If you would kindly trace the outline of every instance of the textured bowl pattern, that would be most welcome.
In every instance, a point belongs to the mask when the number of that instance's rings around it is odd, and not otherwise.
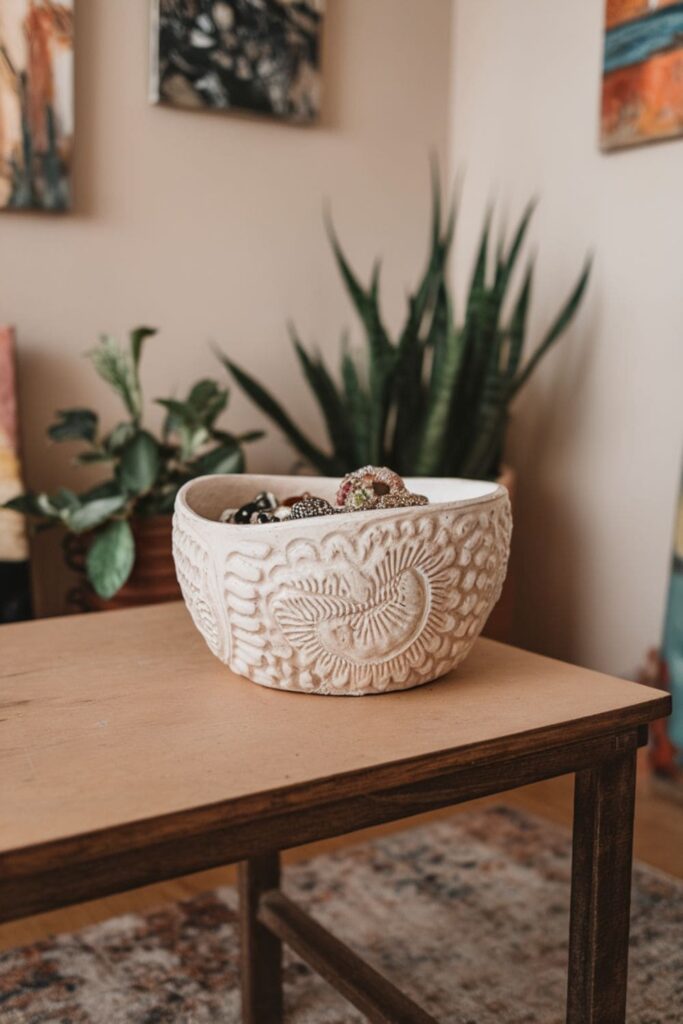
[[[510,506],[504,487],[463,481],[415,481],[411,487],[429,495],[432,504],[417,508],[340,515],[261,526],[227,525],[216,522],[222,508],[235,507],[263,488],[286,494],[307,490],[332,499],[334,482],[321,478],[242,477],[204,477],[185,486],[177,497],[172,544],[178,577],[189,612],[212,652],[239,674],[268,687],[327,694],[356,695],[408,688],[433,680],[458,665],[468,653],[499,596],[505,576],[511,532]]]

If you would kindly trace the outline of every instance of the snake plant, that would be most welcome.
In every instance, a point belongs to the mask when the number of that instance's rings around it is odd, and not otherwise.
[[[387,464],[403,475],[456,476],[493,479],[499,471],[511,403],[548,351],[562,336],[580,305],[590,275],[590,258],[554,321],[526,360],[524,355],[534,267],[532,256],[518,279],[516,273],[535,203],[529,202],[508,244],[502,236],[494,238],[491,210],[484,221],[461,323],[457,324],[447,262],[453,242],[457,203],[444,212],[438,173],[432,171],[432,207],[428,262],[415,292],[409,296],[404,324],[396,339],[391,338],[383,320],[380,303],[380,262],[375,262],[368,285],[362,284],[346,257],[328,215],[327,228],[336,263],[365,333],[365,348],[358,357],[352,352],[346,335],[342,340],[338,381],[334,379],[320,354],[307,351],[292,325],[289,333],[304,375],[321,409],[330,446],[327,451],[305,435],[269,391],[227,357],[218,354],[241,388],[282,431],[304,459],[324,475],[341,475],[363,464]]]

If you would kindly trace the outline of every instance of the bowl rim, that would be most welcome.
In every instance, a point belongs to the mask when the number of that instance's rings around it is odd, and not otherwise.
[[[411,483],[421,479],[425,481],[448,480],[455,482],[490,484],[492,490],[487,494],[448,501],[430,502],[426,505],[354,512],[351,519],[335,520],[339,526],[353,523],[359,526],[368,522],[380,522],[393,516],[414,517],[432,510],[450,510],[457,511],[475,506],[488,505],[509,497],[508,488],[495,481],[484,481],[454,477],[406,477]],[[188,493],[196,487],[209,482],[215,483],[220,478],[238,477],[242,480],[249,479],[262,481],[276,479],[280,477],[291,479],[293,474],[244,474],[209,474],[194,478],[182,485],[177,494],[174,504],[175,514],[180,509],[190,520],[206,529],[217,529],[223,536],[227,536],[226,531],[238,531],[238,535],[246,538],[247,532],[256,531],[258,536],[264,538],[263,524],[245,524],[225,523],[204,516],[194,510],[188,502]],[[329,517],[324,515],[305,519],[291,519],[267,525],[271,528],[266,533],[276,530],[278,534],[304,526],[308,528],[325,528],[329,526]],[[308,475],[299,477],[302,481],[321,480],[336,480],[340,478]]]

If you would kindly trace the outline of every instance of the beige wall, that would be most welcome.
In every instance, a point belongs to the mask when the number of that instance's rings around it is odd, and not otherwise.
[[[593,0],[455,0],[451,161],[467,169],[467,202],[461,237],[463,252],[471,245],[480,212],[489,195],[502,196],[514,212],[534,192],[543,197],[533,238],[539,254],[533,333],[535,337],[562,300],[587,250],[595,249],[596,264],[589,298],[574,329],[517,404],[510,456],[521,477],[516,539],[520,579],[518,639],[532,647],[615,673],[630,672],[660,635],[683,434],[683,275],[679,245],[683,232],[683,139],[605,156],[598,151],[597,135],[603,3]]]
[[[163,328],[163,335],[149,344],[144,366],[148,398],[184,389],[200,375],[221,373],[207,345],[213,340],[276,388],[309,426],[319,423],[298,376],[285,331],[286,318],[293,316],[306,339],[317,338],[325,351],[335,352],[342,328],[353,319],[331,260],[321,221],[323,198],[331,197],[340,233],[359,268],[369,269],[371,257],[383,252],[389,316],[395,317],[424,257],[427,232],[429,149],[445,154],[448,110],[451,0],[329,0],[324,59],[324,114],[322,126],[306,130],[227,116],[154,108],[147,103],[148,0],[84,0],[77,5],[77,152],[74,179],[76,211],[65,217],[4,215],[0,224],[0,306],[3,320],[18,326],[24,449],[27,478],[32,487],[49,488],[80,479],[67,466],[66,450],[47,448],[43,433],[55,408],[90,402],[114,415],[116,407],[81,356],[102,330],[121,333],[133,324],[148,323]],[[252,468],[285,468],[292,454],[275,434],[252,450]],[[258,414],[234,390],[229,425],[241,429],[262,425]]]
[[[43,433],[55,408],[91,401],[114,416],[116,406],[80,355],[103,329],[121,333],[134,323],[154,323],[164,331],[149,347],[145,364],[148,397],[184,388],[198,375],[218,373],[207,344],[213,339],[273,385],[309,427],[319,423],[288,348],[284,321],[294,315],[306,339],[317,338],[325,351],[335,352],[341,328],[354,322],[331,261],[321,224],[322,197],[332,197],[337,221],[357,265],[367,269],[374,253],[383,252],[389,320],[394,320],[424,255],[428,149],[444,153],[449,132],[451,167],[466,166],[467,182],[455,272],[469,270],[468,255],[487,197],[498,194],[513,214],[533,191],[543,195],[533,238],[540,255],[533,323],[534,337],[555,311],[589,247],[597,256],[590,296],[573,331],[517,404],[510,456],[520,473],[517,525],[519,642],[613,672],[629,672],[660,632],[683,426],[683,303],[678,245],[682,232],[683,140],[603,157],[596,145],[602,9],[597,0],[456,0],[451,34],[451,0],[330,0],[325,53],[325,111],[322,126],[308,131],[248,120],[154,108],[147,104],[147,0],[86,0],[78,4],[76,211],[68,217],[5,215],[0,222],[0,306],[3,320],[18,325],[25,457],[28,480],[34,488],[79,482],[63,448],[48,448]],[[250,451],[252,468],[286,468],[291,452],[275,433]],[[237,429],[260,425],[260,417],[235,390],[228,423]],[[45,558],[39,561],[44,590],[50,587]]]

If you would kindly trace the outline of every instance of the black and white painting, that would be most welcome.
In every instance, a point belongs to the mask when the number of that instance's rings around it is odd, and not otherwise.
[[[325,0],[153,0],[152,48],[152,101],[178,107],[246,112],[298,123],[310,123],[318,117],[320,103],[320,49]]]

